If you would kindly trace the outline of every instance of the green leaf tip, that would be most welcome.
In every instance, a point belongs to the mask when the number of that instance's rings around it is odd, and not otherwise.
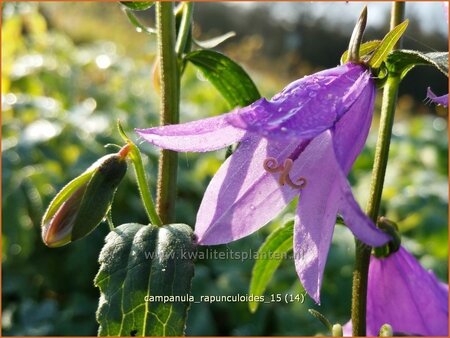
[[[386,60],[390,52],[392,51],[396,44],[402,36],[408,25],[409,21],[408,19],[403,22],[395,27],[388,33],[386,35],[367,63],[370,67],[376,69],[380,67],[382,63]]]

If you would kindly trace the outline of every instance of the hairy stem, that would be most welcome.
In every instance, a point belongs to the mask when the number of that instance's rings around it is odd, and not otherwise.
[[[175,47],[176,38],[175,25],[175,20],[172,2],[156,2],[156,15],[158,39],[158,53],[159,58],[161,91],[160,100],[160,124],[162,125],[179,123],[179,72]],[[162,150],[159,159],[159,166],[157,190],[157,210],[163,224],[168,224],[173,222],[175,218],[175,207],[176,193],[177,171],[178,160],[177,153],[169,150]]]
[[[400,80],[399,74],[389,74],[387,81],[384,87],[379,130],[372,173],[369,201],[366,210],[369,217],[375,222],[378,216],[383,188],[389,152],[390,143]],[[353,275],[352,300],[352,316],[353,336],[366,336],[366,315],[367,295],[368,275],[370,262],[371,248],[357,239],[355,239],[355,265]],[[392,29],[403,21],[405,6],[404,2],[394,2],[392,6],[390,29]]]

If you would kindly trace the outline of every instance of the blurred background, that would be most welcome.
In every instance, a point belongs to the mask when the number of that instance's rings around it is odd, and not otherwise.
[[[106,143],[121,143],[115,127],[115,119],[121,119],[130,136],[134,127],[146,127],[158,124],[158,96],[152,84],[152,70],[155,59],[155,36],[136,31],[117,3],[3,2],[2,7],[2,318],[2,335],[96,335],[95,311],[99,294],[92,281],[98,269],[97,257],[109,228],[102,223],[89,237],[62,248],[49,249],[43,245],[40,236],[40,220],[47,205],[61,187],[110,150],[103,148]],[[194,36],[201,41],[234,30],[237,35],[216,48],[241,64],[250,74],[263,96],[270,97],[294,79],[338,64],[340,56],[346,49],[353,25],[362,7],[362,3],[197,3],[194,14]],[[382,206],[383,214],[397,222],[403,235],[403,244],[443,281],[448,282],[448,165],[447,110],[425,102],[426,88],[430,85],[438,95],[448,93],[447,78],[433,68],[415,68],[402,82]],[[327,264],[322,291],[322,306],[317,306],[307,296],[304,304],[264,304],[252,315],[246,303],[192,304],[186,329],[188,335],[313,335],[327,331],[306,309],[313,308],[321,312],[332,322],[346,323],[350,315],[351,278],[353,259],[353,239],[347,229],[337,225]],[[224,152],[200,154],[180,154],[179,189],[177,207],[177,220],[191,225],[195,224],[195,214],[208,182],[224,159]],[[197,261],[193,287],[194,296],[247,294],[254,261]],[[410,23],[404,39],[404,47],[424,51],[448,51],[447,21],[442,2],[419,2],[406,5]],[[183,121],[219,114],[229,109],[225,101],[202,76],[189,65],[182,80],[181,111]],[[146,223],[146,218],[130,171],[117,193],[112,214],[115,223],[135,222]],[[366,148],[355,164],[350,179],[359,202],[364,206],[367,198],[378,122],[379,99],[374,122]],[[285,260],[270,283],[267,293],[303,293],[292,260]],[[213,247],[219,251],[257,250],[268,234],[293,214],[290,207],[285,213],[253,235],[228,245]],[[365,40],[382,38],[388,29],[389,3],[371,3]],[[147,169],[154,189],[158,149],[142,143]],[[139,12],[139,18],[148,25],[154,25],[154,10]]]

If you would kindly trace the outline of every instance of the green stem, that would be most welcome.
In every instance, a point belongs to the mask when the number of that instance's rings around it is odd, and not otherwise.
[[[182,5],[184,6],[183,13],[181,21],[177,39],[175,49],[176,53],[180,58],[185,48],[186,44],[191,28],[193,5],[191,2],[183,2]]]
[[[379,130],[372,173],[369,201],[366,210],[369,217],[375,222],[378,218],[389,152],[390,143],[400,80],[399,74],[389,74],[388,78],[384,87]],[[357,239],[355,239],[355,265],[353,275],[352,298],[352,318],[353,336],[366,336],[366,315],[367,295],[368,275],[370,262],[371,248]],[[393,2],[392,15],[390,24],[392,29],[403,21],[404,16],[405,4],[401,2]]]
[[[130,150],[129,156],[133,163],[135,171],[137,183],[143,204],[150,221],[154,225],[161,226],[162,224],[161,220],[158,215],[154,206],[153,200],[149,189],[148,188],[147,181],[143,164],[141,155],[139,150],[133,143],[129,142]]]
[[[158,47],[161,82],[160,109],[160,125],[175,124],[179,122],[179,71],[177,61],[177,55],[175,51],[175,20],[172,2],[156,2],[156,14],[158,41]],[[157,211],[163,223],[168,224],[173,222],[175,218],[175,207],[176,193],[177,171],[178,160],[177,153],[169,150],[162,150],[159,160],[159,168],[157,190]]]

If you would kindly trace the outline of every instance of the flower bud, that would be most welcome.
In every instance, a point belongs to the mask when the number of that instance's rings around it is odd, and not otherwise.
[[[387,324],[383,324],[380,329],[379,333],[379,337],[392,337],[393,335],[393,329],[391,325]]]
[[[343,337],[343,329],[341,325],[339,324],[334,324],[332,327],[332,336],[335,337]]]
[[[43,242],[50,247],[60,247],[85,236],[95,229],[105,216],[109,210],[115,193],[119,184],[126,172],[127,166],[125,158],[128,152],[128,146],[125,146],[116,154],[107,155],[101,158],[89,167],[86,171],[63,187],[51,202],[44,215],[41,224]]]

